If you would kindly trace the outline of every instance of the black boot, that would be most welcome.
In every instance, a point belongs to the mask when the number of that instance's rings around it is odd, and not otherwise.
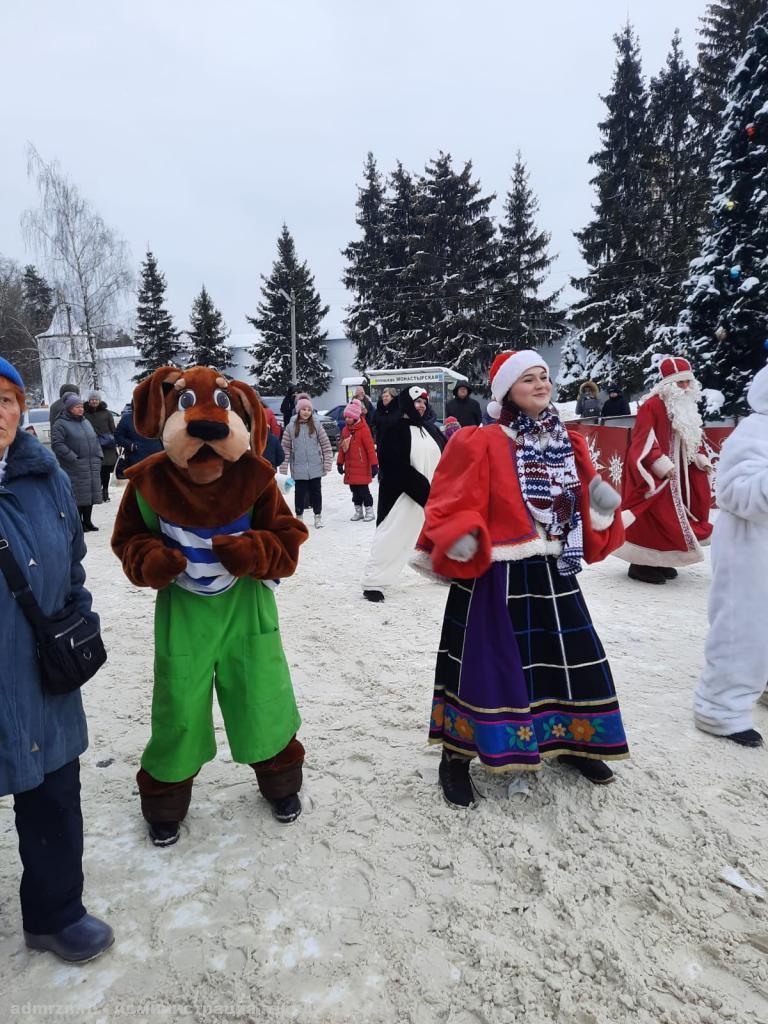
[[[275,799],[270,801],[275,819],[282,824],[287,824],[292,823],[298,818],[302,811],[302,807],[300,799],[297,793]]]
[[[102,487],[102,499],[105,503],[110,501],[109,491],[107,486]]]
[[[605,762],[595,759],[573,755],[560,755],[558,759],[559,763],[578,770],[584,777],[594,784],[603,785],[615,782],[615,775]]]
[[[638,581],[654,584],[665,584],[667,578],[664,572],[661,568],[642,565],[630,564],[628,572],[629,578]]]
[[[756,729],[750,729],[723,736],[725,738],[745,747],[756,748],[762,746],[764,741],[762,736]]]
[[[149,825],[149,835],[152,842],[155,846],[162,847],[173,845],[178,841],[180,833],[179,823],[175,822],[151,822]]]
[[[475,799],[469,772],[471,759],[462,755],[450,752],[444,748],[439,768],[439,782],[446,801],[453,805],[465,808],[474,807]]]
[[[363,595],[366,600],[373,602],[381,602],[385,600],[384,594],[379,590],[364,590]]]
[[[673,567],[661,567],[660,570],[664,576],[666,580],[676,579],[678,576],[678,571]]]
[[[24,931],[25,943],[29,949],[52,952],[62,960],[69,963],[84,963],[93,959],[112,946],[114,942],[114,935],[111,927],[103,921],[86,913],[82,918],[58,932],[50,934],[35,934]]]

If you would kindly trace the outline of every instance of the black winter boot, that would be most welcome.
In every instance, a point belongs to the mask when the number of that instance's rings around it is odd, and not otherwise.
[[[603,785],[615,782],[615,775],[605,762],[595,759],[573,755],[560,755],[558,759],[559,763],[575,769],[581,773],[587,780],[595,784]]]
[[[364,590],[363,595],[366,600],[373,602],[381,602],[385,600],[384,594],[379,590]]]
[[[470,765],[470,758],[449,751],[444,748],[439,768],[439,782],[446,801],[455,806],[466,808],[475,807],[474,793],[469,773]]]
[[[149,825],[149,835],[153,845],[160,847],[170,846],[174,844],[178,841],[180,833],[179,823],[175,822],[151,822]]]
[[[630,564],[628,571],[628,578],[645,583],[656,584],[665,584],[667,579],[665,573],[661,568],[650,566]]]
[[[724,738],[743,746],[747,747],[756,748],[762,746],[764,741],[762,736],[756,729],[749,729],[724,736]]]
[[[294,822],[299,816],[302,810],[302,805],[298,794],[294,793],[284,797],[275,799],[270,801],[275,819],[282,824],[289,824]]]

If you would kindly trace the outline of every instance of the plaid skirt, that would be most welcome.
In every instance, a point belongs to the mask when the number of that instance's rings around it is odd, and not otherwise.
[[[621,715],[610,668],[575,576],[560,576],[555,558],[540,556],[517,561],[495,563],[478,579],[453,582],[448,597],[436,667],[435,687],[429,739],[459,753],[478,757],[490,771],[536,770],[544,757],[565,753],[606,760],[629,757]]]

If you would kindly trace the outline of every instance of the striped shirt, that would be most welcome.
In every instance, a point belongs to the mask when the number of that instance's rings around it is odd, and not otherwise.
[[[212,538],[223,535],[238,536],[250,528],[251,510],[248,511],[228,525],[209,528],[185,527],[171,522],[158,515],[159,526],[166,545],[180,550],[187,560],[187,569],[175,579],[176,585],[194,593],[208,596],[220,594],[230,589],[238,580],[220,562],[212,547]]]

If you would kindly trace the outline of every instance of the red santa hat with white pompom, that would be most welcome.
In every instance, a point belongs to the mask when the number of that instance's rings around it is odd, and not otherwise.
[[[694,381],[694,376],[690,362],[682,357],[664,356],[659,362],[658,367],[662,383],[670,383],[684,381]]]
[[[487,404],[487,414],[497,420],[501,415],[503,401],[510,389],[525,372],[535,367],[549,368],[540,354],[532,350],[504,351],[495,358],[489,372],[489,381],[493,400]]]

